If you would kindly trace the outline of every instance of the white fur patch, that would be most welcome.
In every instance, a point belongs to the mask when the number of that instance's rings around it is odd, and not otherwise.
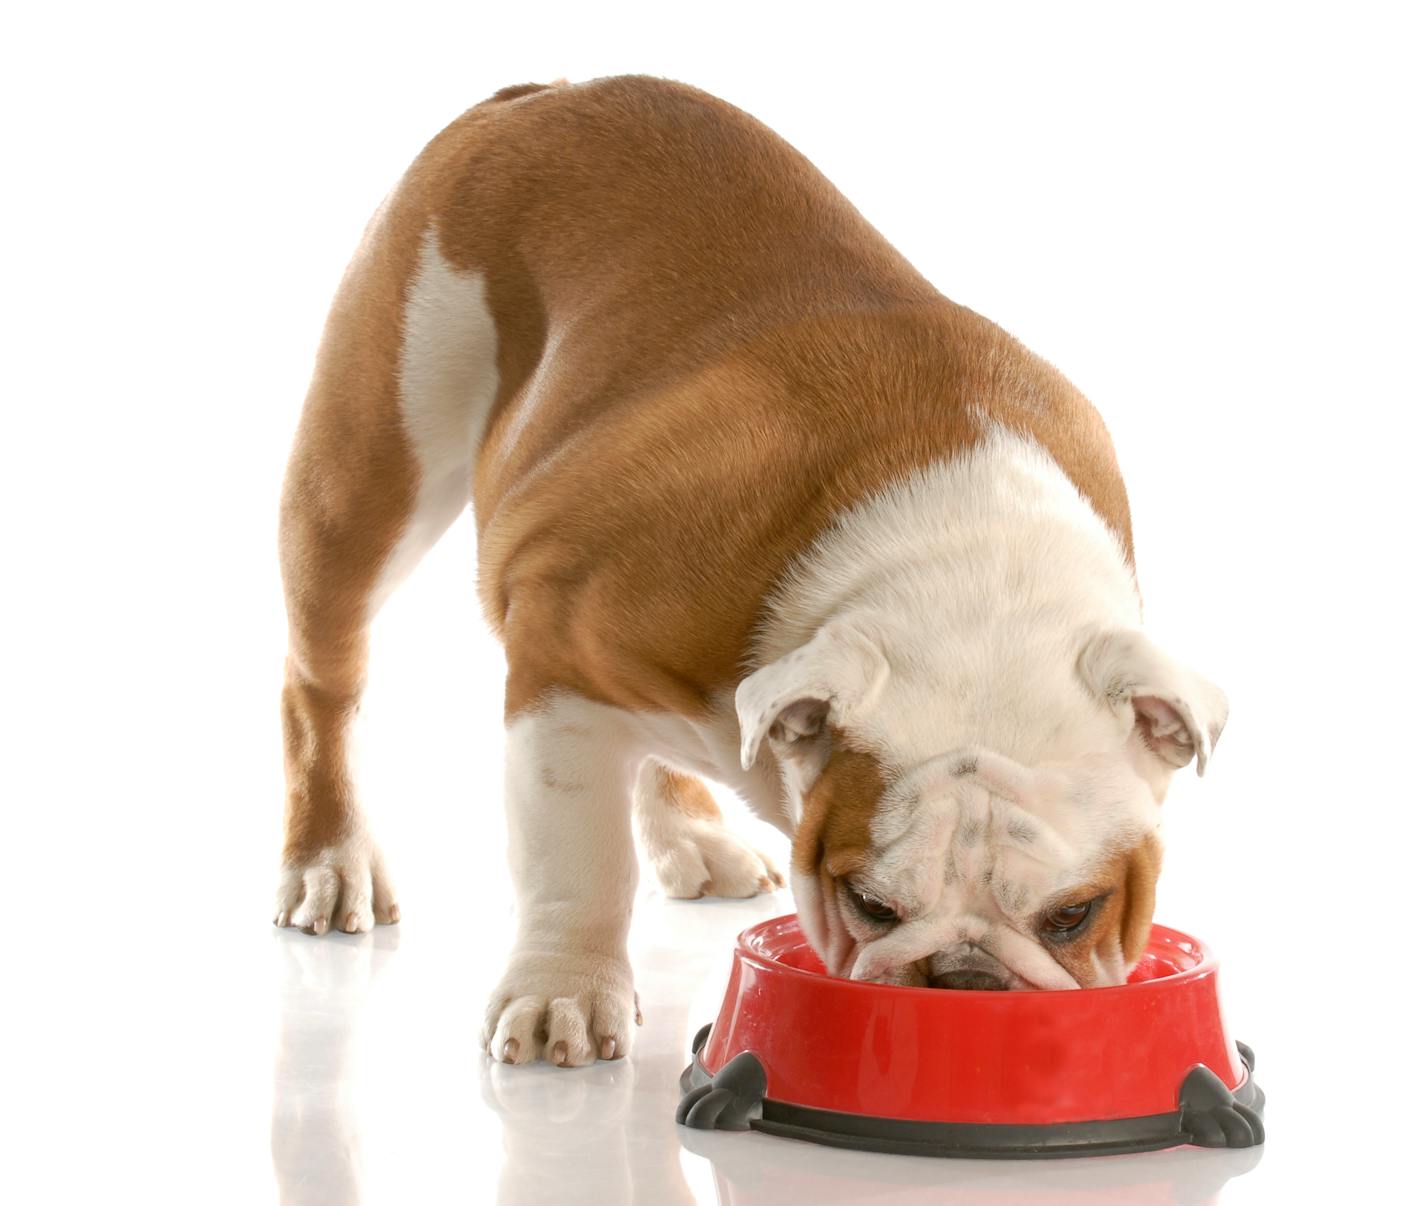
[[[733,780],[757,787],[759,774],[740,772],[735,722],[699,724],[677,716],[629,712],[560,692],[512,720],[507,729],[506,794],[510,866],[518,901],[516,938],[506,973],[491,997],[484,1035],[493,1057],[519,1063],[541,1059],[577,1065],[629,1051],[634,1002],[625,944],[638,873],[632,822],[637,774],[643,768],[642,792],[648,792],[649,755],[694,773],[711,774],[730,768]],[[762,857],[723,828],[675,813],[663,801],[644,798],[636,803],[654,861],[663,856],[664,883],[689,896],[711,879],[711,891],[727,895],[751,895],[776,874]]]
[[[1135,580],[1117,538],[1042,447],[1017,434],[993,427],[979,446],[919,471],[845,512],[796,565],[773,597],[752,664],[765,669],[747,679],[737,699],[751,743],[765,730],[765,710],[808,688],[816,698],[856,698],[851,734],[874,750],[890,777],[890,790],[873,823],[864,890],[898,908],[904,921],[888,933],[847,921],[844,902],[823,900],[818,877],[795,877],[793,887],[808,935],[833,971],[879,978],[911,961],[947,951],[952,962],[991,953],[1018,987],[1075,987],[1073,980],[1033,935],[1033,916],[1053,894],[1081,881],[1113,853],[1159,824],[1153,793],[1134,760],[1132,715],[1096,694],[1080,673],[1079,654],[1098,633],[1136,631],[1141,611]],[[848,623],[883,656],[889,672],[871,694],[833,658],[816,659],[827,625]],[[941,760],[953,751],[984,751],[983,773],[957,784]]]
[[[433,225],[423,237],[417,270],[407,289],[400,363],[400,401],[403,423],[420,473],[417,500],[402,536],[388,558],[370,605],[373,614],[468,504],[471,496],[474,454],[498,389],[495,322],[487,304],[485,283],[480,273],[457,271],[441,255]]]
[[[1058,756],[1075,756],[1119,731],[1108,712],[1091,701],[1076,673],[1076,656],[1090,636],[1106,627],[1129,630],[1140,623],[1140,598],[1119,542],[1045,451],[1023,437],[996,429],[980,444],[954,459],[924,468],[844,513],[792,570],[771,601],[758,641],[756,665],[765,666],[808,644],[827,621],[853,609],[860,631],[883,651],[891,672],[874,705],[858,715],[857,735],[880,743],[891,765],[912,766],[949,749],[967,746],[991,749],[1031,766]]]
[[[575,1066],[628,1052],[635,1007],[631,974],[625,947],[638,873],[631,823],[633,777],[642,756],[627,712],[563,693],[514,718],[507,728],[506,793],[510,867],[517,896],[517,931],[507,970],[491,999],[483,1037],[495,1057],[519,1064],[540,1058]]]

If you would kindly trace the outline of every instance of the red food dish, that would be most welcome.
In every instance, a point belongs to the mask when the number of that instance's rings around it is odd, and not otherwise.
[[[1263,1095],[1252,1079],[1253,1054],[1230,1039],[1218,997],[1218,962],[1202,942],[1180,931],[1154,925],[1146,951],[1125,985],[1100,989],[1008,992],[906,988],[830,977],[806,941],[793,914],[751,927],[738,938],[728,988],[717,1020],[698,1034],[693,1062],[684,1073],[680,1123],[707,1128],[760,1130],[844,1146],[934,1154],[1002,1157],[1101,1154],[1176,1146],[1248,1146],[1263,1141]]]

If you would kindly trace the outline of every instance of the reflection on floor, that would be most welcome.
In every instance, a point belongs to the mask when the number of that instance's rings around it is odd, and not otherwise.
[[[491,1061],[477,1048],[483,989],[492,978],[488,951],[438,926],[425,935],[406,925],[360,937],[273,932],[279,1011],[271,1129],[272,1160],[281,1202],[303,1203],[460,1199],[523,1206],[557,1203],[760,1206],[870,1202],[900,1204],[952,1200],[962,1204],[1211,1203],[1225,1182],[1255,1167],[1264,1150],[1208,1151],[1187,1148],[1133,1156],[1034,1162],[945,1160],[849,1152],[755,1134],[711,1134],[680,1129],[672,1120],[691,1036],[717,1009],[734,936],[744,925],[791,909],[785,893],[746,902],[667,902],[651,895],[641,900],[632,943],[645,1019],[632,1059],[570,1071],[543,1066],[512,1068]]]

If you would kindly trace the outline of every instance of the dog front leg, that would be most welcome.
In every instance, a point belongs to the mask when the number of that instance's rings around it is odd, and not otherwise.
[[[504,977],[491,997],[482,1039],[493,1057],[515,1065],[542,1059],[564,1067],[623,1057],[630,1049],[636,1005],[626,945],[638,873],[630,819],[634,774],[643,754],[623,711],[562,692],[511,718],[507,728],[506,793],[510,867],[517,897],[516,937]]]

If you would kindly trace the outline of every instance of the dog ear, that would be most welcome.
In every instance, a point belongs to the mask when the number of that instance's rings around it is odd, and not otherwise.
[[[841,619],[824,625],[810,641],[744,679],[736,690],[735,699],[741,735],[741,759],[743,770],[752,768],[764,739],[778,756],[801,760],[821,750],[829,723],[843,725],[858,712],[872,706],[890,671],[882,651],[853,620]]]
[[[1228,712],[1226,696],[1219,688],[1159,650],[1141,633],[1130,629],[1098,634],[1088,641],[1079,658],[1079,673],[1092,693],[1131,719],[1145,747],[1171,768],[1183,767],[1195,757],[1199,776],[1203,773],[1225,725]]]

